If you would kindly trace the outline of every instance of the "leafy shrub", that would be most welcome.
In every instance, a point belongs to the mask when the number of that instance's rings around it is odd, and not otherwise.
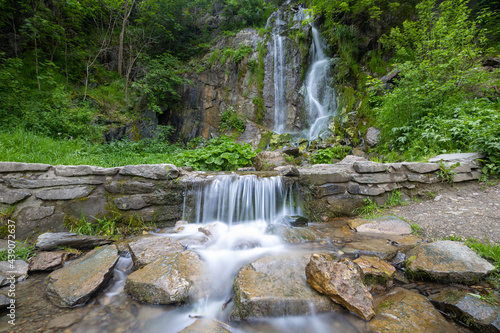
[[[235,108],[231,106],[222,114],[220,122],[220,128],[221,132],[225,132],[229,130],[233,130],[238,133],[242,133],[243,132],[245,128],[245,124],[241,117],[236,113]]]
[[[351,148],[347,146],[343,146],[339,145],[340,146],[336,146],[329,148],[323,149],[316,152],[312,157],[312,164],[329,164],[333,162],[333,159],[338,159],[340,160],[346,157],[350,153]]]
[[[190,166],[197,170],[209,170],[216,171],[225,170],[230,171],[235,170],[238,168],[251,165],[253,158],[256,156],[257,152],[253,151],[251,146],[245,143],[241,144],[236,143],[230,138],[226,136],[222,136],[219,138],[215,138],[208,141],[205,147],[192,150],[184,151],[178,154],[175,159],[174,164],[181,166],[181,165]]]

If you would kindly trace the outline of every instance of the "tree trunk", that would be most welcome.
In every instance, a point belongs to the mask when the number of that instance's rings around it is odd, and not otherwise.
[[[135,3],[135,0],[133,0],[129,8],[129,0],[125,1],[124,15],[122,23],[122,29],[120,33],[119,40],[118,64],[118,73],[121,77],[122,76],[123,70],[123,52],[124,36],[127,22],[132,10]]]

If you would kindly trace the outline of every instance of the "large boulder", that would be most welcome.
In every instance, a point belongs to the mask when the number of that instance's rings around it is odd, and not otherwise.
[[[69,247],[79,249],[89,249],[94,247],[109,244],[113,241],[106,237],[81,235],[74,233],[67,232],[51,233],[49,232],[41,234],[38,238],[35,246],[40,250],[47,251],[53,250],[59,247]]]
[[[457,332],[443,317],[425,297],[402,288],[396,288],[388,293],[375,299],[374,303],[375,307],[376,317],[368,324],[371,331],[376,333],[413,332],[430,333]]]
[[[178,304],[190,302],[198,300],[205,294],[208,283],[206,279],[206,268],[204,264],[196,253],[192,251],[187,251],[170,254],[160,257],[154,261],[129,275],[126,280],[125,287],[125,291],[135,299],[139,301],[151,304]]]
[[[500,309],[482,300],[479,295],[471,294],[456,290],[446,290],[442,292],[431,296],[430,300],[434,305],[438,309],[461,323],[464,323],[472,329],[481,332],[500,332]]]
[[[142,237],[139,239],[128,244],[129,249],[135,268],[138,269],[150,263],[160,257],[173,253],[183,251],[184,249],[180,242],[167,237],[151,236],[146,237]]]
[[[496,268],[487,261],[479,256],[472,250],[462,243],[450,241],[437,241],[437,242],[426,244],[421,244],[412,250],[407,255],[408,258],[406,264],[407,272],[411,277],[418,278],[429,278],[435,280],[446,282],[456,282],[468,284],[472,284],[476,282],[492,272]]]
[[[342,305],[365,320],[370,320],[375,314],[373,308],[373,299],[370,293],[363,283],[363,273],[359,266],[346,258],[338,262],[328,254],[313,254],[306,268],[307,282],[315,289],[321,293],[327,295],[335,302]]]
[[[50,274],[47,281],[46,292],[47,297],[56,305],[60,307],[71,307],[84,304],[100,290],[104,288],[113,275],[113,270],[119,258],[116,246],[112,245],[108,245],[97,248],[91,251],[84,256],[74,261],[67,264],[62,268]]]
[[[242,320],[251,318],[292,316],[326,312],[340,309],[327,297],[321,295],[307,284],[304,272],[310,255],[284,254],[263,257],[241,268],[233,282],[234,294],[234,308],[231,315],[235,320]]]

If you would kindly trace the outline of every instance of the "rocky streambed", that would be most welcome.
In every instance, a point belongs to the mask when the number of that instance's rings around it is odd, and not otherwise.
[[[500,331],[500,312],[498,306],[498,292],[487,277],[495,268],[462,243],[449,241],[428,242],[411,234],[411,227],[403,220],[390,216],[371,220],[355,219],[337,219],[318,224],[300,222],[300,227],[292,227],[292,222],[270,225],[260,222],[228,225],[218,222],[203,224],[188,224],[181,222],[177,226],[111,243],[98,237],[87,237],[66,233],[48,233],[40,235],[37,241],[38,255],[29,263],[17,262],[16,307],[16,326],[9,325],[6,311],[0,320],[0,331],[19,332],[331,332],[464,332],[476,331],[495,332]],[[0,275],[6,277],[5,269]]]

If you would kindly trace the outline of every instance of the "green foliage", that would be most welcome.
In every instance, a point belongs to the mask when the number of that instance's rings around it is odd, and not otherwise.
[[[10,257],[9,256],[9,251],[7,250],[0,251],[0,261],[15,260],[24,260],[25,262],[29,262],[29,261],[36,253],[36,249],[34,245],[28,245],[26,244],[27,240],[23,241],[25,242],[16,242],[14,249],[14,258]]]
[[[333,159],[341,160],[346,157],[350,153],[351,147],[338,145],[333,147],[328,148],[319,150],[311,156],[311,162],[314,164],[328,164],[333,163]]]
[[[245,124],[240,115],[238,115],[234,107],[230,106],[222,115],[220,121],[220,132],[224,133],[231,130],[238,134],[242,134],[245,129]]]
[[[269,16],[276,8],[274,4],[261,0],[225,0],[224,14],[223,14],[226,19],[225,28],[230,30],[239,29],[250,26],[257,27],[265,24],[266,21]]]
[[[453,186],[454,182],[454,177],[457,173],[453,170],[461,164],[459,162],[450,165],[445,163],[441,160],[439,165],[439,169],[436,173],[436,175],[443,181],[441,182],[446,182],[450,185]]]
[[[134,83],[133,86],[137,91],[138,94],[147,96],[148,100],[148,106],[157,113],[162,113],[160,106],[162,101],[170,101],[178,99],[180,96],[178,93],[177,89],[181,84],[190,83],[190,81],[181,77],[177,69],[180,65],[177,59],[169,54],[164,54],[156,58],[152,59],[145,56],[143,60],[146,68],[146,75],[141,79]]]
[[[241,144],[236,143],[230,138],[226,136],[222,136],[222,137],[209,140],[204,147],[193,150],[180,152],[176,157],[174,164],[190,166],[198,170],[209,170],[216,171],[221,170],[232,171],[238,168],[251,165],[253,158],[256,156],[257,152],[253,151],[251,146],[245,143]]]
[[[426,0],[417,5],[418,21],[404,21],[403,29],[395,28],[383,40],[385,46],[394,49],[397,55],[395,66],[402,71],[392,92],[373,98],[378,115],[377,122],[382,129],[382,137],[388,144],[384,150],[405,159],[417,160],[423,157],[448,152],[478,150],[484,152],[487,156],[485,172],[492,173],[498,172],[500,159],[499,116],[500,103],[493,87],[498,81],[498,70],[488,71],[481,70],[478,61],[482,53],[481,45],[485,41],[483,32],[476,27],[476,23],[470,20],[466,0],[446,0],[437,7],[433,0]]]
[[[423,234],[423,230],[422,227],[415,223],[413,224],[411,224],[412,232],[413,234],[417,236],[421,236]]]
[[[94,222],[89,222],[83,215],[80,220],[71,222],[66,220],[65,224],[71,232],[83,235],[95,235],[112,237],[120,235],[124,236],[138,233],[144,230],[150,230],[154,228],[154,224],[145,223],[141,216],[133,215],[128,218],[120,214],[115,214],[111,217],[96,218]]]
[[[378,205],[372,200],[369,198],[367,198],[363,200],[363,203],[365,205],[357,209],[357,213],[363,217],[364,218],[372,218],[381,215],[384,211],[383,207],[382,207]]]

